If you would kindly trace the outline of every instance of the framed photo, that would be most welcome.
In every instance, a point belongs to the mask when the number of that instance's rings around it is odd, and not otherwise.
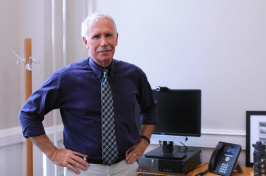
[[[252,167],[253,165],[253,158],[254,148],[252,145],[252,144],[256,144],[257,141],[261,141],[263,145],[266,145],[266,111],[246,111],[246,166],[248,167]]]

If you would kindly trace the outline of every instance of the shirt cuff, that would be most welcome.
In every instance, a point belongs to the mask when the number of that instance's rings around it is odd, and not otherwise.
[[[29,125],[23,129],[23,136],[26,138],[37,136],[41,136],[39,135],[45,134],[45,132],[44,127],[42,123],[36,123]]]

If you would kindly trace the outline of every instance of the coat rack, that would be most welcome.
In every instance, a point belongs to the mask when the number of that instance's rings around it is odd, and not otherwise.
[[[32,55],[32,51],[31,40],[30,38],[26,38],[24,42],[24,46],[25,66],[25,103],[31,95],[32,93],[32,67],[30,61],[30,59]],[[26,140],[26,176],[33,176],[33,146],[32,142],[28,137]]]
[[[32,93],[32,63],[38,64],[40,62],[36,62],[33,58],[32,60],[32,49],[31,38],[26,38],[24,41],[24,56],[25,58],[23,59],[20,57],[13,51],[13,54],[18,57],[19,61],[18,61],[15,63],[20,64],[24,63],[25,69],[25,103],[31,95]],[[33,176],[33,146],[32,141],[28,138],[27,138],[25,143],[26,147],[26,176]]]

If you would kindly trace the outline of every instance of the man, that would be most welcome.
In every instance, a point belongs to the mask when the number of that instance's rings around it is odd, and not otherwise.
[[[19,119],[22,126],[24,137],[29,137],[47,156],[51,161],[60,166],[67,167],[67,175],[73,175],[77,174],[86,175],[136,175],[138,167],[136,160],[142,156],[149,143],[149,139],[158,121],[157,116],[157,103],[153,97],[152,91],[148,82],[146,76],[142,70],[134,65],[113,59],[118,40],[118,35],[114,21],[110,16],[103,13],[98,12],[88,17],[82,24],[82,35],[85,46],[90,52],[91,57],[63,68],[53,73],[50,77],[29,99],[23,107],[19,115]],[[104,157],[109,156],[103,147],[111,143],[104,144],[103,139],[106,132],[102,132],[104,120],[103,117],[104,111],[101,88],[103,79],[106,79],[111,91],[113,115],[106,119],[114,118],[114,139],[115,157],[109,164]],[[44,128],[42,123],[45,114],[54,109],[60,109],[61,114],[64,127],[64,144],[67,149],[59,149],[55,147],[45,134]],[[135,105],[136,103],[140,104],[142,124],[140,135],[135,122]],[[104,74],[102,70],[107,70]]]

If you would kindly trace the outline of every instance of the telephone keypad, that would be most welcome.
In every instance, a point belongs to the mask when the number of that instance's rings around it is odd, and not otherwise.
[[[228,163],[222,163],[220,168],[219,171],[221,173],[226,173],[228,166],[229,166]]]

